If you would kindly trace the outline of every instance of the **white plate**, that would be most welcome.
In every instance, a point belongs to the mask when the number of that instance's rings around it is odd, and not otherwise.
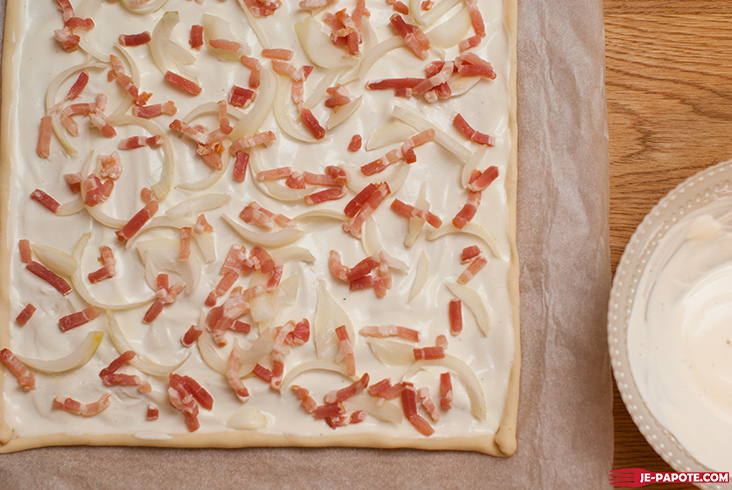
[[[611,292],[608,314],[608,342],[615,379],[623,400],[634,422],[651,446],[671,467],[680,472],[705,472],[711,470],[693,458],[669,431],[659,423],[641,397],[631,371],[628,348],[628,332],[629,320],[636,296],[638,283],[645,269],[646,264],[656,248],[659,241],[670,227],[687,215],[708,206],[721,198],[732,198],[732,160],[713,166],[691,177],[674,189],[656,205],[637,228],[625,250],[616,271]],[[715,489],[732,488],[727,485],[713,484],[699,484],[700,488]]]

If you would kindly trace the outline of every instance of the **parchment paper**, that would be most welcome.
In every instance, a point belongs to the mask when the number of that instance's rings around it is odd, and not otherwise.
[[[500,459],[474,453],[352,449],[299,449],[179,450],[142,448],[45,448],[0,456],[0,487],[6,489],[25,488],[339,488],[607,488],[612,458],[611,378],[606,343],[605,318],[611,279],[608,236],[608,154],[604,78],[604,48],[602,0],[519,0],[518,58],[519,146],[518,241],[521,265],[522,382],[518,426],[519,448],[512,458]]]

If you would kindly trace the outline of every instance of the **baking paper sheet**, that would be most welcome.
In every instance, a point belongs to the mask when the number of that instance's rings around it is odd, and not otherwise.
[[[606,345],[605,318],[611,277],[608,236],[608,156],[604,77],[604,46],[601,0],[519,0],[518,98],[519,104],[519,188],[518,241],[521,264],[522,381],[518,427],[519,449],[510,459],[500,459],[475,453],[396,450],[295,448],[291,449],[188,450],[184,449],[63,447],[38,449],[0,456],[0,485],[4,488],[217,488],[237,486],[248,488],[387,488],[402,487],[443,488],[607,488],[612,458],[611,378]]]

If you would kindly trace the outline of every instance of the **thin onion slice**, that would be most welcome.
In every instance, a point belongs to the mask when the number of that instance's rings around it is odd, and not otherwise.
[[[56,212],[56,215],[61,216],[69,216],[77,214],[84,210],[85,210],[85,206],[81,199],[77,198],[62,204],[59,207]]]
[[[289,115],[287,108],[291,99],[292,81],[289,77],[282,75],[278,76],[277,94],[274,101],[274,112],[275,118],[281,130],[291,137],[305,143],[317,143],[318,141],[301,125],[296,124],[294,118]]]
[[[357,70],[353,70],[346,74],[341,82],[342,83],[346,83],[358,79],[364,80],[368,72],[375,62],[379,60],[390,51],[402,47],[406,47],[403,40],[400,36],[394,36],[380,43],[368,52],[363,58],[357,68]]]
[[[402,121],[420,131],[424,131],[428,129],[435,129],[435,135],[434,141],[454,155],[463,163],[467,161],[472,153],[470,150],[463,145],[456,139],[444,131],[437,125],[416,113],[395,104],[392,115],[397,119]]]
[[[475,223],[468,223],[461,229],[457,229],[450,222],[433,231],[426,237],[429,242],[450,234],[460,233],[464,233],[472,235],[480,239],[488,246],[492,253],[497,258],[502,259],[502,255],[499,247],[494,237],[482,226]]]
[[[306,17],[303,21],[294,25],[295,32],[302,48],[309,60],[317,66],[327,69],[335,69],[349,67],[353,66],[356,62],[356,58],[348,55],[340,48],[334,45],[331,40],[329,35],[322,31],[320,27],[321,22],[312,17]]]
[[[425,24],[424,25],[429,27],[440,19],[443,15],[447,13],[453,8],[463,0],[442,0],[437,2],[435,6],[426,13],[424,14],[423,19]]]
[[[213,185],[221,179],[221,177],[227,173],[231,158],[230,154],[228,150],[229,146],[229,142],[225,140],[224,144],[225,148],[221,155],[222,157],[222,168],[217,170],[215,169],[207,176],[197,181],[191,182],[182,182],[177,184],[176,188],[192,191],[202,191],[207,189]]]
[[[121,2],[125,8],[132,12],[139,14],[144,14],[151,13],[155,12],[161,8],[166,4],[168,0],[153,0],[152,2],[146,3],[133,2],[132,0],[121,0]]]
[[[291,383],[299,376],[308,372],[315,371],[325,371],[340,374],[346,378],[351,379],[358,379],[348,375],[345,366],[332,362],[319,360],[318,360],[304,362],[299,364],[289,371],[283,380],[281,387],[281,390],[288,388]]]
[[[137,301],[119,304],[110,304],[97,300],[91,293],[86,285],[81,265],[83,253],[92,234],[88,232],[82,235],[76,245],[72,254],[79,265],[71,276],[71,281],[75,291],[89,304],[101,309],[112,310],[126,310],[143,306],[153,301],[155,297],[154,293],[147,298]]]
[[[278,182],[268,181],[261,181],[257,178],[257,174],[267,169],[262,166],[261,159],[259,151],[251,151],[249,165],[252,176],[252,180],[257,188],[266,195],[276,200],[283,202],[292,202],[297,201],[302,202],[305,196],[311,193],[313,189],[292,189]]]
[[[189,295],[196,289],[201,276],[201,266],[196,256],[192,255],[185,261],[179,260],[180,240],[171,238],[160,237],[137,242],[136,247],[145,268],[145,278],[148,285],[154,291],[157,287],[157,278],[160,273],[171,272],[179,276],[185,283],[185,290]]]
[[[337,69],[331,69],[324,75],[318,84],[305,101],[303,107],[310,109],[313,109],[327,94],[327,89],[335,85],[341,70]]]
[[[425,225],[425,220],[417,217],[410,217],[408,220],[408,230],[403,244],[408,248],[412,247]],[[415,203],[415,207],[429,211],[430,205],[426,198],[426,186],[424,182],[421,188],[419,196]]]
[[[252,407],[246,407],[246,406],[239,409],[230,416],[226,423],[226,426],[231,429],[240,430],[246,430],[250,431],[263,429],[267,427],[268,423],[267,418],[262,412]]]
[[[238,0],[239,5],[244,12],[247,21],[257,37],[257,38],[264,49],[268,49],[272,48],[272,43],[270,38],[259,19],[253,15],[246,5],[243,0]]]
[[[308,263],[315,263],[315,258],[311,252],[307,248],[299,247],[286,247],[274,250],[270,254],[274,260],[283,260],[284,262],[295,261],[300,261]]]
[[[261,81],[258,94],[253,104],[250,109],[233,127],[230,137],[231,141],[235,141],[243,137],[254,135],[271,112],[277,92],[277,82],[276,75],[269,69],[263,66],[260,72]]]
[[[444,359],[424,360],[417,361],[405,374],[403,379],[407,379],[414,375],[420,370],[430,366],[441,367],[449,369],[455,373],[465,387],[471,402],[471,412],[478,420],[486,420],[486,405],[485,396],[479,379],[475,373],[465,362],[454,356],[447,354]]]
[[[422,0],[410,0],[409,7],[409,13],[412,18],[418,26],[425,26],[425,21],[422,14],[422,10],[421,6]]]
[[[401,271],[405,271],[409,269],[409,266],[403,261],[391,255],[384,249],[376,221],[372,215],[366,221],[362,236],[362,246],[365,253],[369,256],[375,255],[383,251],[386,256],[387,262],[390,268]]]
[[[422,290],[429,276],[429,260],[423,249],[420,255],[419,259],[418,259],[414,282],[410,291],[409,299],[410,303]]]
[[[254,322],[261,323],[273,319],[276,314],[272,298],[272,294],[263,294],[255,297],[250,300],[250,314]],[[249,287],[254,288],[258,286],[265,286],[269,278],[269,274],[262,273],[261,271],[256,271],[251,277]]]
[[[199,196],[195,196],[176,205],[168,209],[165,214],[171,218],[182,218],[197,215],[201,213],[219,208],[227,204],[231,201],[231,196],[226,194],[207,194]]]
[[[81,343],[68,355],[52,360],[46,360],[31,358],[20,355],[16,355],[23,363],[35,370],[47,373],[55,374],[77,369],[85,365],[94,355],[104,335],[102,331],[90,331]]]
[[[173,29],[180,23],[180,14],[176,11],[166,11],[156,25],[151,35],[151,40],[149,44],[152,57],[154,63],[163,75],[169,71],[175,72],[179,71],[177,65],[169,53],[168,48],[171,41],[171,36]]]
[[[467,8],[463,7],[455,12],[452,16],[433,28],[425,32],[429,40],[431,45],[446,49],[451,48],[467,37],[468,31],[471,25],[470,17]],[[413,3],[419,0],[412,0]]]
[[[113,312],[108,310],[107,314],[108,332],[114,346],[120,354],[131,350],[137,354],[128,362],[141,371],[149,375],[156,377],[166,377],[185,363],[190,356],[190,350],[182,360],[172,365],[164,365],[151,360],[146,356],[134,350],[121,328]]]
[[[160,179],[151,188],[157,199],[161,201],[165,199],[171,188],[175,173],[175,165],[174,156],[172,145],[166,132],[156,123],[152,121],[134,116],[128,115],[119,115],[121,116],[108,117],[107,122],[113,126],[124,126],[131,125],[141,127],[153,136],[164,136],[162,147],[163,159]]]
[[[261,232],[250,229],[240,224],[228,216],[222,213],[221,218],[236,232],[244,239],[254,244],[269,248],[279,248],[290,244],[302,238],[304,231],[292,227],[288,227],[272,232]]]
[[[212,232],[204,232],[200,234],[194,232],[193,237],[202,255],[204,262],[208,264],[216,260],[216,249],[214,236]]]
[[[352,344],[355,344],[355,337],[353,325],[348,315],[341,305],[335,300],[328,289],[327,284],[323,279],[319,279],[318,286],[317,304],[313,326],[313,336],[317,357],[322,360],[326,357],[335,357],[338,343],[337,337],[335,333],[335,329],[344,325]]]
[[[451,93],[451,97],[456,97],[462,95],[466,93],[483,79],[480,77],[472,77],[454,76],[447,82],[450,88]]]
[[[170,228],[178,230],[184,227],[192,227],[193,225],[190,220],[180,219],[174,219],[167,216],[155,216],[142,228],[125,243],[125,248],[128,249],[143,235],[148,231],[161,228]]]
[[[317,219],[329,220],[333,220],[343,222],[347,221],[348,219],[343,212],[331,209],[315,209],[302,213],[294,218],[295,221],[300,222],[312,220]]]
[[[407,365],[414,362],[414,346],[406,343],[388,339],[368,338],[367,343],[372,352],[377,359],[384,364],[391,366]]]
[[[403,409],[396,404],[390,401],[366,395],[357,395],[344,400],[343,404],[347,411],[351,411],[362,410],[377,419],[388,423],[399,424],[403,421]]]
[[[446,283],[446,286],[450,292],[464,303],[473,314],[476,320],[478,326],[481,330],[487,337],[490,328],[489,314],[484,301],[476,291],[468,286],[455,283]]]
[[[403,142],[415,134],[415,129],[404,123],[397,121],[389,121],[373,132],[367,141],[365,149],[370,151],[384,147],[393,144]]]
[[[56,248],[44,245],[34,244],[31,247],[34,254],[41,264],[57,274],[67,277],[71,276],[78,266],[78,261],[71,255]]]
[[[227,363],[226,359],[219,354],[219,349],[213,339],[212,333],[205,329],[204,329],[197,341],[197,346],[202,359],[211,369],[220,374],[226,375]]]
[[[273,294],[273,302],[275,309],[279,312],[284,308],[293,304],[296,302],[299,286],[300,278],[299,274],[294,274],[281,281],[277,289]]]
[[[363,96],[359,96],[343,106],[339,107],[338,110],[332,113],[327,123],[326,128],[330,130],[336,127],[344,122],[356,112],[360,106],[363,98]]]

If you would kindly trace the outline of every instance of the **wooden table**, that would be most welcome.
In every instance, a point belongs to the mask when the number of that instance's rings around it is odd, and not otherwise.
[[[732,11],[732,3],[710,0],[605,0],[606,78],[610,143],[610,245],[613,272],[630,237],[647,212],[669,191],[689,176],[715,163],[732,158]],[[615,418],[615,455],[614,468],[639,467],[652,471],[673,471],[654,451],[634,425],[615,388],[613,413]],[[667,490],[695,487],[684,485],[663,484],[656,487]]]

